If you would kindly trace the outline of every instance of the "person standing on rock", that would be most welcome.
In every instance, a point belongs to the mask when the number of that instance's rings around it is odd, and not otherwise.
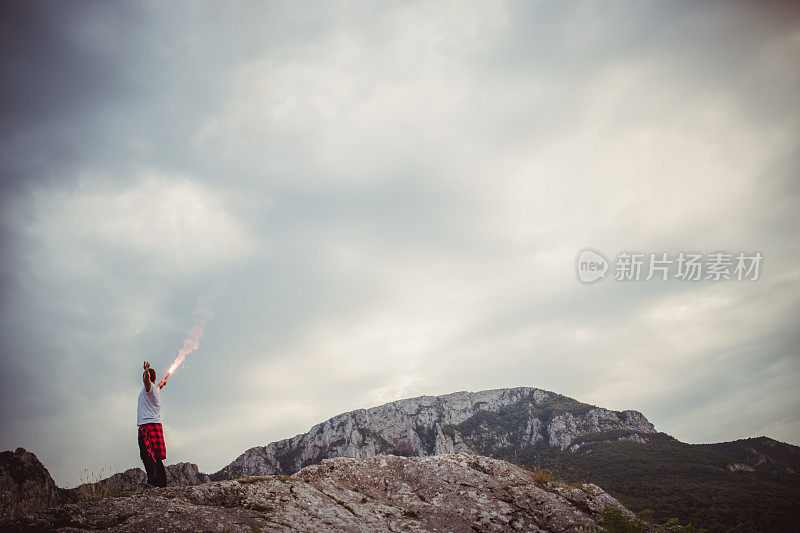
[[[137,419],[138,433],[138,443],[140,451],[140,456],[144,464],[147,477],[147,488],[160,487],[165,487],[167,483],[165,466],[162,461],[166,458],[166,449],[161,421],[160,408],[160,390],[166,384],[167,376],[159,383],[155,385],[156,374],[155,370],[151,368],[149,362],[145,361],[143,365],[144,370],[143,377],[144,386],[138,397]]]

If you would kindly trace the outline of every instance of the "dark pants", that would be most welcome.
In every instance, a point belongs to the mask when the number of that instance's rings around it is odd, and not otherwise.
[[[142,435],[139,435],[138,439],[138,443],[140,450],[140,456],[144,464],[147,477],[147,483],[153,485],[160,487],[165,487],[167,484],[166,471],[161,459],[154,460],[148,452],[143,441]]]

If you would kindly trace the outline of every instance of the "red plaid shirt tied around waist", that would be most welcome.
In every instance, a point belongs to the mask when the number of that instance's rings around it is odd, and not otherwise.
[[[149,423],[138,426],[138,434],[141,436],[147,451],[154,460],[162,460],[166,458],[166,448],[161,423]]]

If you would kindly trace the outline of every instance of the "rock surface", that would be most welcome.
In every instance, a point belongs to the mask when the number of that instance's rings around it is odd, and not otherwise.
[[[215,480],[230,479],[248,475],[290,474],[326,458],[341,457],[365,458],[386,454],[405,456],[427,456],[444,453],[470,452],[486,455],[501,447],[546,444],[566,451],[577,437],[604,431],[623,430],[630,432],[627,440],[643,443],[647,441],[637,433],[655,433],[653,425],[638,411],[613,411],[581,403],[556,393],[527,387],[475,392],[458,392],[441,396],[427,396],[397,401],[380,406],[341,414],[311,428],[308,433],[247,450],[230,464],[211,476]]]
[[[146,482],[146,474],[141,468],[131,468],[124,472],[118,473],[94,483],[83,484],[73,489],[64,489],[64,492],[71,494],[71,501],[86,499],[95,495],[108,496],[118,495],[142,490]],[[166,466],[168,486],[183,486],[194,485],[210,481],[209,475],[200,472],[196,464],[186,462],[182,462]]]
[[[29,452],[22,448],[17,448],[14,452],[8,451],[0,452],[0,517],[6,517],[46,508],[60,503],[61,499],[59,490],[48,471],[33,453]]]
[[[166,466],[168,486],[187,486],[210,482],[210,475],[200,472],[196,464],[187,462],[182,462]]]
[[[554,531],[595,530],[602,525],[602,512],[612,507],[630,519],[633,514],[594,484],[572,487],[537,481],[532,473],[503,461],[467,454],[414,458],[387,456],[364,459],[336,458],[304,469],[290,477],[284,475],[207,483],[188,487],[169,487],[126,496],[66,505],[0,522],[0,528],[15,530],[75,531],[88,529],[121,532],[164,529],[171,531],[420,531]]]

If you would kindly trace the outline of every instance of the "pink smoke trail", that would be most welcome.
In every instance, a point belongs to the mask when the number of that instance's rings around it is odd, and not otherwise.
[[[197,350],[204,335],[204,331],[208,322],[213,316],[213,312],[212,305],[222,291],[223,286],[217,285],[209,294],[200,296],[194,313],[196,318],[196,322],[189,332],[167,373],[167,377],[171,376],[176,369],[182,365],[188,355]]]

